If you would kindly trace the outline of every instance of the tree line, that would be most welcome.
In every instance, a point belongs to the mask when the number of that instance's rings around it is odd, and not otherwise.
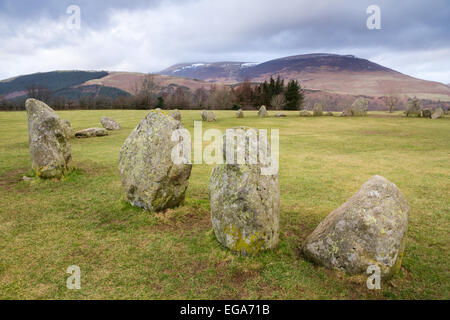
[[[15,99],[3,99],[0,95],[0,110],[24,110],[24,103],[27,98],[33,98],[43,101],[57,110],[86,109],[150,109],[154,108],[171,109],[241,109],[253,109],[265,105],[268,109],[283,110],[298,110],[303,107],[304,99],[304,92],[297,80],[289,80],[285,86],[285,80],[278,77],[262,83],[252,83],[247,79],[238,85],[227,86],[212,84],[207,89],[202,87],[192,91],[188,87],[172,84],[166,87],[162,87],[158,84],[153,75],[147,75],[140,84],[136,83],[132,94],[119,96],[114,98],[96,93],[83,94],[78,98],[70,99],[62,95],[53,94],[48,88],[36,84],[27,86],[25,95]]]

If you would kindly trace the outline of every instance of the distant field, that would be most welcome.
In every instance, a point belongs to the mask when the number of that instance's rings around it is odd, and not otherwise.
[[[30,173],[26,112],[0,113],[0,299],[367,299],[450,299],[450,191],[450,118],[434,120],[401,117],[378,112],[363,118],[322,117],[301,118],[289,111],[286,118],[258,118],[255,112],[246,112],[244,119],[236,119],[232,111],[218,111],[216,123],[203,123],[203,127],[224,129],[240,125],[261,128],[278,128],[280,132],[280,186],[281,190],[280,243],[276,250],[265,252],[256,257],[240,257],[221,247],[214,237],[210,221],[208,194],[208,184],[212,166],[194,164],[184,206],[157,215],[129,206],[122,190],[117,166],[119,149],[131,131],[148,111],[73,111],[57,112],[62,118],[70,120],[75,130],[100,125],[99,119],[104,114],[119,121],[124,128],[105,137],[71,140],[73,172],[62,181],[22,181],[22,176]],[[377,291],[367,290],[364,277],[348,275],[316,266],[302,257],[299,249],[307,235],[333,210],[341,205],[374,174],[382,175],[396,184],[408,199],[411,206],[407,244],[401,273]],[[66,285],[66,268],[77,264],[81,269],[81,290],[67,290]],[[182,122],[192,133],[194,120],[200,120],[200,111],[182,111]]]

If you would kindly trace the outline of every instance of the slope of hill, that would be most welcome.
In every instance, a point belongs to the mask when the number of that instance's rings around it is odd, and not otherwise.
[[[285,79],[294,79],[299,80],[305,89],[316,90],[340,94],[379,96],[394,94],[405,95],[411,97],[417,96],[418,98],[450,101],[450,88],[441,83],[413,78],[365,59],[361,59],[351,55],[321,54],[309,54],[286,57],[257,64],[237,62],[217,63],[201,63],[179,64],[164,70],[159,73],[170,75],[177,75],[209,81],[220,81],[229,83],[240,82],[247,78],[251,81],[260,82],[279,75]]]
[[[26,94],[27,87],[36,85],[44,87],[54,93],[60,90],[78,85],[89,80],[99,78],[106,76],[109,72],[101,71],[54,71],[52,72],[38,73],[16,77],[0,81],[0,95],[4,96],[4,98],[9,99],[21,96]]]

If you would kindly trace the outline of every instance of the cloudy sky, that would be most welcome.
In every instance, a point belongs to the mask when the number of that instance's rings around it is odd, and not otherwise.
[[[0,0],[0,79],[28,73],[70,69],[151,72],[157,72],[175,63],[202,61],[230,61],[261,62],[285,56],[308,53],[327,53],[350,54],[365,58],[409,75],[424,79],[450,83],[450,1],[446,0],[368,0],[347,1],[317,0],[153,0],[144,1],[94,0],[42,0],[38,1],[12,0]],[[381,10],[381,30],[368,30],[366,20],[370,15],[365,12],[369,5],[377,5]],[[72,28],[75,21],[67,11],[70,5],[80,6],[80,29]]]

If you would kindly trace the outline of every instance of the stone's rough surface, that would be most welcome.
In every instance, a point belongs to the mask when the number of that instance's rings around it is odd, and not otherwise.
[[[421,112],[421,107],[420,102],[418,99],[414,98],[414,99],[408,102],[407,107],[405,113],[407,117],[415,116],[419,116]]]
[[[90,128],[81,130],[76,132],[75,135],[76,138],[86,138],[100,136],[107,136],[108,134],[107,130],[105,128],[101,128],[93,127],[95,128]]]
[[[178,129],[184,129],[183,124],[159,110],[151,110],[131,133],[120,150],[119,161],[119,170],[123,186],[130,204],[155,212],[175,207],[183,203],[192,166],[191,164],[175,164],[172,159],[172,151],[178,143],[171,140],[173,132]]]
[[[367,115],[368,107],[368,102],[366,99],[362,98],[357,98],[349,108],[344,108],[343,112],[342,112],[341,116],[363,116]]]
[[[273,248],[277,245],[279,234],[279,208],[280,196],[278,175],[262,175],[261,170],[261,164],[250,164],[247,152],[245,164],[225,164],[217,165],[214,169],[209,183],[211,216],[212,224],[216,237],[221,244],[235,252],[247,255],[254,255],[263,250]],[[248,146],[248,138],[245,134],[250,128],[242,127],[242,131],[238,136],[244,135]],[[226,146],[224,142],[224,151]]]
[[[171,115],[171,117],[178,121],[181,121],[181,114],[179,110],[177,109],[173,110],[173,111]]]
[[[279,112],[275,114],[275,117],[286,117],[287,115],[281,112]]]
[[[432,111],[429,109],[422,109],[420,112],[419,117],[427,118],[431,118],[432,116]]]
[[[113,119],[109,117],[103,116],[102,116],[100,120],[101,123],[104,128],[108,130],[117,130],[121,129],[121,126]]]
[[[201,116],[202,116],[202,120],[207,122],[211,122],[216,121],[216,118],[214,112],[205,110],[203,110]]]
[[[301,110],[299,114],[300,117],[308,117],[313,115],[308,111],[306,110]]]
[[[380,176],[374,176],[365,183],[358,192],[339,208],[335,210],[307,237],[303,249],[306,257],[329,268],[343,270],[351,274],[366,273],[368,266],[379,265],[383,278],[388,278],[400,269],[405,245],[408,220],[409,204],[395,184]]]
[[[62,122],[56,112],[44,103],[34,99],[28,99],[25,104],[28,118],[28,127],[30,150],[32,164],[32,168],[38,177],[45,178],[59,178],[66,173],[71,156],[71,148],[66,138]]]
[[[244,113],[242,109],[239,109],[236,113],[236,118],[244,118]]]
[[[437,119],[443,117],[444,113],[444,112],[442,108],[437,108],[434,112],[431,117],[433,119]]]
[[[268,113],[266,108],[263,104],[263,106],[261,106],[258,112],[258,116],[261,117],[267,117],[268,115]]]
[[[67,139],[73,138],[74,136],[74,131],[69,120],[63,119],[61,122],[61,124],[63,128],[64,133]]]
[[[313,116],[323,116],[323,106],[321,104],[317,103],[314,105],[313,112]]]

